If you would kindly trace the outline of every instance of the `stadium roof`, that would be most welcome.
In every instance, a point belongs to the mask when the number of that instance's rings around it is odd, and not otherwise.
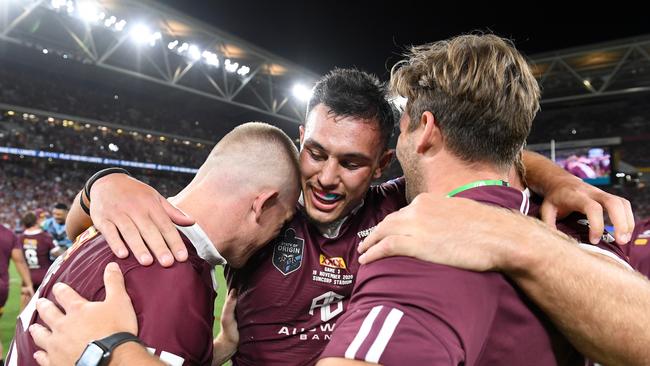
[[[201,21],[194,19],[166,6],[147,0],[13,0],[0,3],[0,39],[16,45],[25,46],[52,57],[74,60],[106,70],[219,101],[224,116],[240,115],[250,112],[286,122],[301,122],[304,112],[304,95],[319,75]]]
[[[615,41],[550,52],[532,56],[530,62],[543,90],[542,103],[546,105],[561,102],[572,101],[597,97],[619,95],[650,91],[650,35],[645,35]]]

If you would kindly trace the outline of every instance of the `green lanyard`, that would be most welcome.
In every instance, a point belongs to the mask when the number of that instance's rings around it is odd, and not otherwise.
[[[462,186],[455,189],[448,193],[446,197],[452,197],[462,192],[473,188],[485,186],[504,186],[508,187],[509,183],[501,180],[480,180]]]

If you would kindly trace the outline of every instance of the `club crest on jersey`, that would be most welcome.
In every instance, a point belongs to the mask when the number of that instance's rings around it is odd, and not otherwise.
[[[300,268],[303,259],[304,249],[304,239],[302,238],[296,237],[296,233],[294,229],[288,229],[275,245],[272,260],[273,264],[282,274],[287,275],[295,271]]]
[[[333,268],[337,268],[346,269],[347,267],[345,261],[342,257],[336,257],[328,258],[322,254],[321,253],[319,259],[320,265]]]

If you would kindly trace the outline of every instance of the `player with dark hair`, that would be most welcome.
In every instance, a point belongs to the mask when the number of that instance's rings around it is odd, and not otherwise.
[[[30,297],[34,294],[34,290],[31,278],[17,237],[8,229],[0,224],[0,317],[2,317],[4,310],[4,306],[8,298],[9,292],[9,260],[13,260],[16,269],[20,276],[22,281],[21,290],[21,296],[26,296]],[[0,365],[3,365],[2,355],[4,355],[2,343],[0,341]]]
[[[380,121],[381,111],[389,109],[384,88],[375,78],[356,70],[335,70],[317,84],[314,95],[318,101],[320,88],[332,93],[346,92],[346,79],[351,81],[351,88],[363,97],[350,99],[351,106],[336,111],[322,101],[310,104],[305,125],[301,127],[301,166],[303,197],[299,212],[279,237],[252,259],[248,265],[230,276],[230,283],[239,289],[237,312],[240,333],[231,339],[239,338],[239,351],[233,360],[238,364],[313,364],[331,336],[331,332],[339,317],[344,313],[358,268],[356,247],[384,217],[405,204],[402,179],[369,189],[372,178],[379,177],[390,159],[391,152],[386,150],[384,136],[390,136],[391,125]],[[183,217],[164,202],[154,190],[124,175],[113,174],[97,181],[91,190],[92,216],[96,224],[119,229],[124,241],[116,232],[108,238],[115,251],[125,256],[125,240],[141,262],[147,264],[152,260],[145,244],[149,245],[159,262],[170,266],[174,258],[163,242],[168,242],[177,259],[183,260],[186,255],[166,225],[172,225],[165,212],[180,221]],[[533,154],[527,154],[527,162],[532,161],[538,165],[529,168],[532,186],[549,196],[560,206],[567,191],[581,193],[580,199],[570,202],[581,209],[586,203],[600,205],[591,199],[592,188],[581,182],[565,179],[570,175],[546,160],[540,160]],[[76,204],[71,210],[70,233],[76,234],[87,217]],[[128,203],[119,207],[114,205],[115,197],[128,197]],[[123,225],[125,218],[134,224],[127,228]],[[57,340],[65,339],[57,326]],[[626,214],[615,209],[614,216]],[[337,107],[342,100],[333,98]],[[58,342],[52,337],[49,342]]]
[[[24,228],[23,233],[18,236],[18,242],[23,252],[25,260],[29,269],[31,279],[35,290],[39,288],[49,268],[57,257],[63,253],[65,249],[55,245],[51,235],[43,230],[38,224],[38,218],[34,212],[29,212],[20,220]],[[21,310],[25,307],[30,300],[32,296],[21,295]]]
[[[406,257],[390,257],[361,267],[348,310],[340,319],[319,365],[356,365],[369,364],[396,365],[531,365],[584,364],[584,360],[550,323],[538,308],[531,304],[505,276],[497,273],[478,273],[430,263]],[[459,197],[528,214],[528,197],[521,191],[508,186],[508,176],[529,132],[539,105],[540,92],[537,82],[525,60],[508,41],[493,35],[466,35],[413,48],[407,61],[392,74],[391,82],[394,92],[409,99],[401,123],[397,154],[405,174],[407,198],[410,202],[423,191],[446,197]],[[629,268],[619,247],[611,246],[611,256]],[[467,230],[472,230],[473,220],[467,220]]]
[[[52,217],[45,219],[41,225],[44,230],[51,235],[54,241],[55,245],[60,246],[67,249],[72,243],[68,237],[66,231],[66,220],[69,208],[65,203],[56,203],[53,208],[52,213]]]
[[[299,175],[297,151],[291,139],[279,129],[263,123],[249,123],[237,127],[223,138],[215,147],[194,178],[178,195],[169,199],[171,203],[196,219],[197,223],[192,226],[177,228],[190,254],[188,260],[166,269],[157,264],[147,267],[141,266],[133,256],[120,260],[111,251],[104,236],[93,227],[84,232],[62,258],[55,263],[35,297],[54,300],[56,284],[65,283],[87,298],[102,300],[108,296],[102,281],[102,272],[109,262],[116,261],[125,277],[126,289],[131,297],[137,316],[137,335],[150,352],[169,365],[212,365],[213,339],[212,332],[216,284],[213,277],[214,266],[227,263],[234,268],[242,267],[252,254],[278,234],[283,224],[293,215],[299,192]],[[8,358],[8,365],[36,365],[33,353],[38,350],[27,330],[31,324],[43,324],[43,318],[35,313],[36,299],[19,316],[13,345]],[[94,356],[92,347],[82,357],[80,364],[89,364]],[[84,345],[67,345],[82,352]]]

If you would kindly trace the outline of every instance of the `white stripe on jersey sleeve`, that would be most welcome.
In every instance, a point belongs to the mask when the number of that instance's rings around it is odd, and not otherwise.
[[[630,270],[634,270],[630,265],[630,264],[626,262],[612,252],[606,250],[591,244],[579,243],[579,247],[584,250],[606,256],[614,260],[623,266]]]
[[[358,332],[353,340],[350,344],[345,353],[345,358],[350,359],[355,359],[356,354],[360,347],[367,337],[379,313],[384,306],[380,305],[372,308],[370,312],[366,317],[363,322]]]
[[[365,362],[378,363],[386,347],[396,328],[404,314],[403,312],[397,309],[393,308],[387,316],[377,337],[371,346],[365,358]]]

